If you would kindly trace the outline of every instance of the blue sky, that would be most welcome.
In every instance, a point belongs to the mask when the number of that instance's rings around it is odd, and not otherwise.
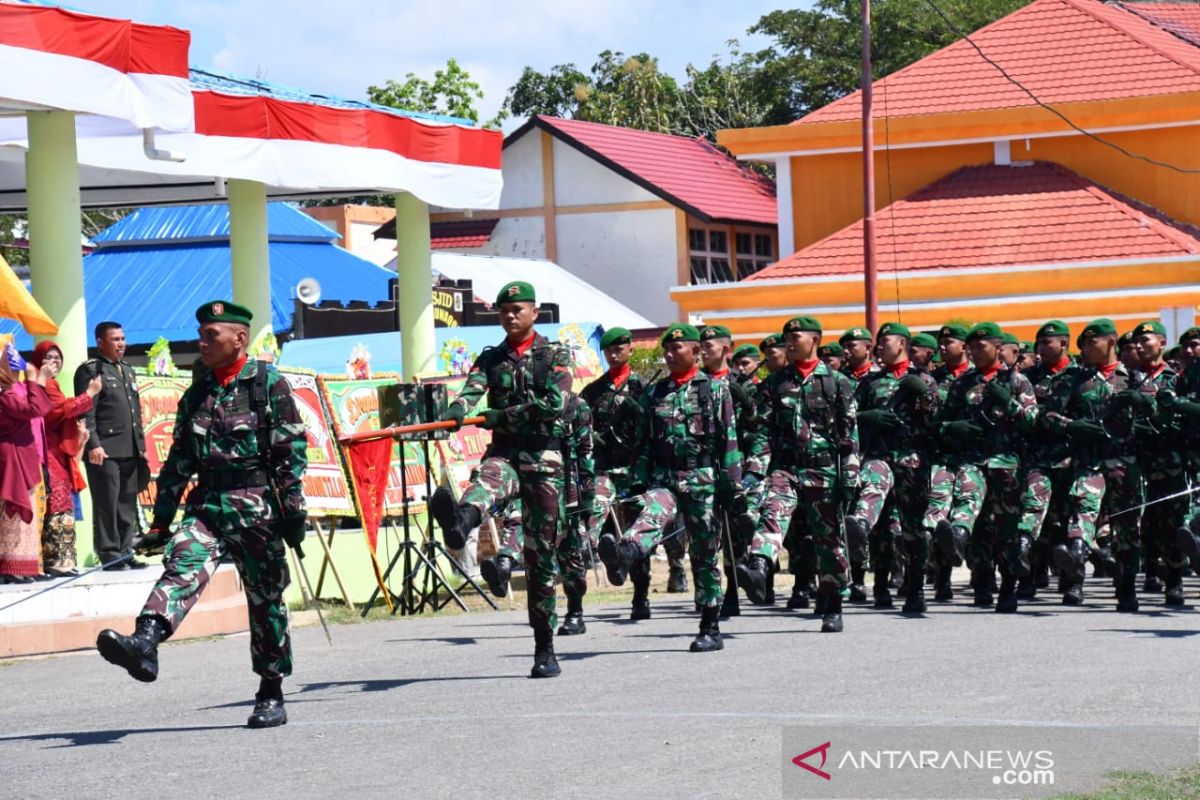
[[[779,7],[811,7],[812,0],[782,4],[763,0],[664,2],[660,0],[524,0],[515,4],[468,0],[450,2],[366,0],[350,3],[308,0],[75,0],[70,6],[97,14],[185,28],[192,32],[191,63],[283,83],[309,90],[363,99],[366,86],[413,72],[427,77],[454,56],[482,86],[486,98],[478,105],[483,119],[491,118],[526,64],[541,70],[570,61],[587,70],[602,49],[655,53],[665,71],[679,77],[687,63],[707,63],[713,54],[726,52],[725,41],[737,38],[745,49],[763,45],[745,33],[762,15]]]

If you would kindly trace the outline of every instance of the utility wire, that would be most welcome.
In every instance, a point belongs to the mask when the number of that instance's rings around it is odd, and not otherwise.
[[[968,43],[984,60],[993,67],[1006,79],[1025,93],[1039,106],[1053,114],[1079,133],[1132,159],[1139,160],[1152,165],[1184,174],[1200,174],[1200,169],[1182,167],[1131,151],[1118,144],[1089,131],[1080,126],[1059,110],[1041,100],[1028,88],[1015,78],[1003,67],[985,53],[982,49],[968,34],[964,32],[931,0],[925,0],[926,4],[939,16],[952,32]]]

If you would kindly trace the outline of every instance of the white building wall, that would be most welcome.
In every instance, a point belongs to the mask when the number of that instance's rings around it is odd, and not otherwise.
[[[394,259],[396,254],[396,240],[387,238],[376,240],[373,235],[382,223],[374,222],[351,222],[350,227],[350,252],[377,265],[382,266]]]
[[[584,214],[564,214],[557,217],[557,264],[657,324],[667,324],[678,319],[678,306],[670,299],[669,288],[677,284],[675,209],[665,209]]]
[[[542,133],[539,129],[533,128],[519,139],[505,147],[502,154],[502,170],[503,185],[500,203],[500,209],[507,209],[539,207],[543,205],[543,184],[541,139]]]
[[[521,217],[499,219],[490,239],[483,247],[456,251],[469,254],[495,256],[545,259],[546,255],[545,230],[543,216]]]
[[[555,206],[562,206],[650,201],[661,199],[558,139],[553,139],[553,145]]]

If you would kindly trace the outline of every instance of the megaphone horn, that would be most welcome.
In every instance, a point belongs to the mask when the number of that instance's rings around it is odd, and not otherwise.
[[[319,282],[313,278],[309,277],[303,279],[296,285],[295,290],[296,297],[305,305],[313,305],[319,301],[321,294],[321,288]]]

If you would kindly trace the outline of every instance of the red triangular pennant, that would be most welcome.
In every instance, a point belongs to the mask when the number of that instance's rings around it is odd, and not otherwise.
[[[388,487],[393,443],[392,439],[384,438],[353,443],[346,447],[349,466],[359,504],[360,516],[372,551],[376,548],[378,531],[385,503],[385,494]]]

